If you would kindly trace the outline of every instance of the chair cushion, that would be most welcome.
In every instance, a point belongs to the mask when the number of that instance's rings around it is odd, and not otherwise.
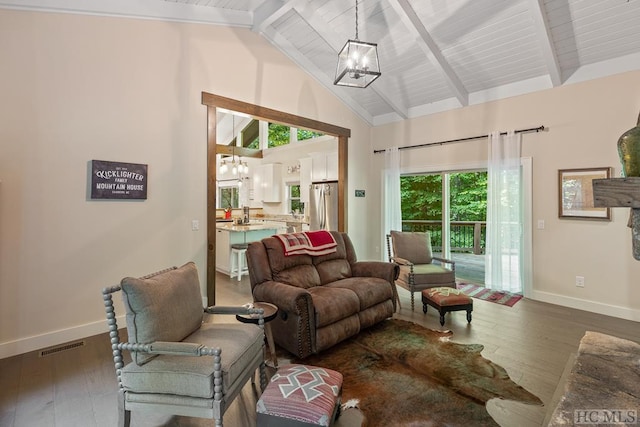
[[[383,279],[372,277],[353,277],[329,283],[324,287],[335,288],[342,288],[352,290],[357,296],[360,303],[360,311],[364,310],[387,300],[393,300],[394,296],[392,287],[389,282]]]
[[[311,295],[315,312],[315,320],[316,328],[320,328],[346,318],[359,312],[360,308],[360,302],[356,293],[349,289],[339,288],[324,286],[316,286],[307,290]]]
[[[429,232],[404,232],[392,231],[390,232],[393,249],[393,256],[405,259],[415,264],[430,264],[432,261],[432,250]]]
[[[436,264],[424,264],[422,265],[415,265],[413,270],[414,272],[414,285],[418,286],[423,285],[436,285],[455,284],[455,274],[453,271]],[[399,280],[409,283],[410,267],[401,265],[400,270]]]
[[[344,279],[352,276],[351,267],[346,258],[334,259],[315,264],[322,285],[323,285]]]
[[[434,288],[422,290],[423,301],[425,298],[441,307],[449,307],[454,306],[467,305],[472,303],[472,299],[463,292],[457,289],[446,287],[438,287]]]
[[[155,393],[203,398],[213,398],[214,365],[212,356],[189,357],[184,356],[160,355],[142,366],[132,362],[123,368],[121,379],[125,390],[137,393]],[[203,323],[201,328],[184,340],[184,342],[200,343],[209,347],[218,347],[222,348],[221,362],[223,390],[227,390],[239,377],[256,356],[263,354],[264,336],[263,330],[252,324],[244,324],[239,323]]]
[[[126,316],[128,341],[145,344],[160,341],[176,342],[181,341],[200,327],[204,313],[197,269],[192,261],[178,268],[142,278],[125,277],[121,282]],[[142,365],[157,356],[134,351],[133,358],[136,363]]]
[[[300,255],[284,256],[284,248],[281,241],[277,238],[273,237],[269,237],[262,240],[267,253],[272,280],[303,288],[307,288],[320,285],[320,278],[316,269],[313,264],[312,257],[304,254]]]
[[[337,232],[331,232],[336,243],[335,252],[326,255],[316,256],[312,258],[313,263],[317,269],[320,279],[322,285],[352,276],[351,265],[347,257],[347,249],[343,235]]]

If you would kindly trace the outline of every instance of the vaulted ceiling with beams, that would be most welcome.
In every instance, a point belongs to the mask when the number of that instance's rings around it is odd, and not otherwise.
[[[640,68],[640,0],[358,0],[358,34],[361,41],[377,43],[382,76],[365,89],[333,86],[338,53],[347,40],[356,37],[356,0],[0,0],[0,7],[151,18],[249,28],[266,39],[333,93],[369,124],[376,125],[606,76]]]

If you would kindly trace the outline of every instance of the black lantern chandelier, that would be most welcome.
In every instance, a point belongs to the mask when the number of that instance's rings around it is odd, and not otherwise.
[[[378,59],[377,48],[377,44],[365,42],[358,40],[358,2],[356,1],[355,13],[356,15],[356,27],[355,40],[348,40],[338,55],[338,61],[334,85],[364,88],[368,86],[381,75]]]

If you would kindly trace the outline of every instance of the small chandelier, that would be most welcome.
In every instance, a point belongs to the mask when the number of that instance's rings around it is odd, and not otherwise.
[[[377,44],[373,43],[363,42],[358,40],[358,2],[356,1],[355,13],[356,15],[356,27],[355,40],[348,39],[338,56],[338,61],[334,85],[364,88],[368,86],[381,75],[378,59],[377,48]]]
[[[226,173],[227,169],[228,171],[228,166],[226,160],[222,160],[220,164],[219,171],[222,174]]]
[[[233,175],[242,174],[248,174],[249,170],[248,164],[245,160],[244,163],[239,155],[236,163],[235,148],[236,144],[235,135],[235,118],[232,114],[232,125],[231,136],[233,143],[232,147],[231,166],[231,171]],[[226,159],[221,159],[219,171],[222,175],[230,169]]]

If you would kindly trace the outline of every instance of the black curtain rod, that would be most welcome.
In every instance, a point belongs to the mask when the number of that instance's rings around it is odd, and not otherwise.
[[[490,135],[481,135],[479,136],[469,137],[450,140],[430,143],[419,144],[415,145],[398,147],[399,150],[417,148],[430,146],[437,145],[442,145],[450,143],[460,142],[478,139],[488,138]],[[515,133],[521,133],[536,132],[544,131],[545,129],[544,125],[534,128],[515,130]],[[381,150],[373,150],[374,154],[386,152],[386,148]],[[506,135],[508,132],[501,132],[500,135]]]

